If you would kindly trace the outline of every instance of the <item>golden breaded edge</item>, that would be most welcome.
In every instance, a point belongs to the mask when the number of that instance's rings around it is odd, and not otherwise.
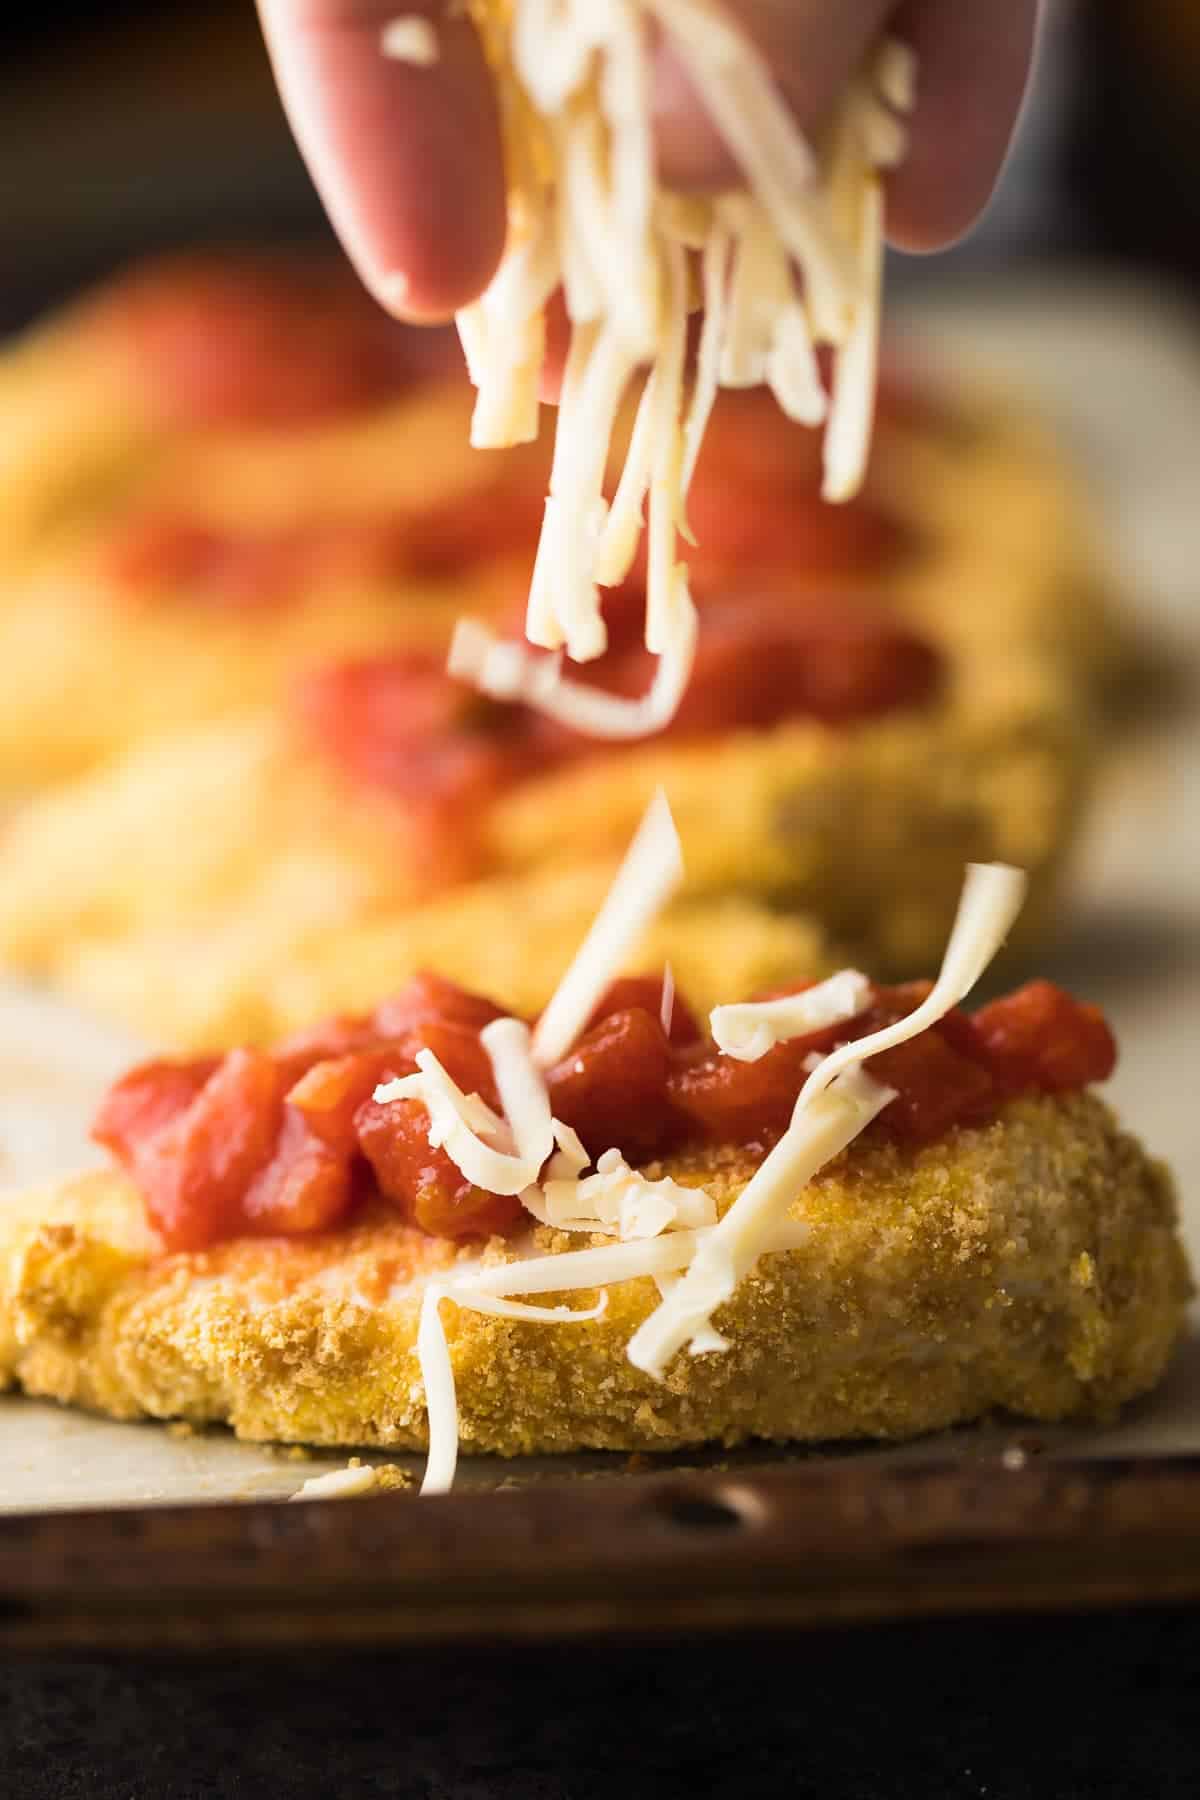
[[[908,1437],[1002,1409],[1041,1420],[1107,1417],[1157,1381],[1180,1334],[1190,1287],[1170,1180],[1093,1095],[1015,1102],[993,1126],[960,1132],[916,1154],[881,1144],[857,1145],[814,1182],[793,1210],[812,1230],[804,1248],[766,1258],[714,1321],[732,1342],[727,1353],[677,1357],[660,1386],[629,1365],[624,1346],[659,1296],[648,1279],[613,1287],[602,1320],[580,1325],[513,1323],[442,1307],[457,1381],[464,1449],[508,1455],[593,1448],[662,1450],[718,1442]],[[27,1392],[117,1416],[228,1423],[245,1439],[418,1448],[426,1443],[424,1396],[414,1345],[423,1280],[471,1255],[379,1217],[313,1241],[236,1242],[200,1255],[156,1256],[135,1192],[121,1176],[99,1172],[14,1205],[4,1223],[0,1374]],[[707,1184],[724,1209],[749,1177],[743,1152],[680,1157],[662,1166],[679,1180]],[[539,1230],[539,1247],[552,1254],[581,1242]],[[497,1239],[482,1254],[505,1261],[514,1252]],[[582,1307],[595,1296],[578,1292],[563,1298]]]

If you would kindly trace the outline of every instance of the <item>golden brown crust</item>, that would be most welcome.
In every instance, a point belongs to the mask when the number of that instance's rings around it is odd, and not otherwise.
[[[944,706],[839,732],[805,722],[690,745],[642,745],[529,782],[496,805],[486,827],[486,875],[423,903],[421,864],[401,806],[346,782],[329,765],[304,755],[277,721],[265,716],[213,727],[143,750],[30,808],[9,827],[0,900],[0,958],[48,974],[71,994],[154,1037],[189,1045],[261,1039],[330,1011],[364,1004],[426,964],[526,1011],[543,1005],[588,925],[643,809],[659,784],[667,791],[683,838],[687,876],[681,899],[639,961],[662,955],[697,973],[693,990],[701,1003],[815,974],[828,963],[827,938],[885,972],[912,973],[936,962],[952,918],[966,860],[1007,860],[1028,870],[1032,888],[1022,930],[1037,932],[1082,813],[1093,761],[1090,734],[1055,675],[1012,655],[962,667]],[[708,954],[703,929],[717,934]]]
[[[298,432],[214,430],[162,444],[151,465],[138,468],[78,517],[50,530],[0,585],[0,788],[34,787],[81,773],[105,758],[208,720],[224,720],[276,700],[298,673],[327,660],[415,645],[441,648],[464,608],[488,616],[510,609],[520,587],[525,559],[499,558],[470,579],[368,578],[348,564],[341,570],[314,557],[293,590],[277,603],[226,604],[177,576],[128,591],[106,571],[105,550],[124,529],[158,519],[255,538],[323,520],[370,520],[490,484],[496,470],[468,447],[469,396],[464,384],[440,385],[407,399]]]
[[[676,1358],[661,1386],[640,1375],[623,1356],[630,1333],[657,1298],[648,1280],[614,1287],[602,1322],[550,1326],[489,1319],[442,1305],[456,1373],[465,1449],[513,1454],[583,1448],[664,1449],[715,1441],[907,1437],[1002,1408],[1036,1418],[1107,1417],[1158,1380],[1181,1329],[1190,1287],[1169,1180],[1093,1096],[1016,1102],[994,1126],[960,1133],[916,1155],[885,1145],[858,1145],[815,1182],[796,1209],[812,1229],[804,1248],[767,1259],[714,1321],[732,1340],[726,1354]],[[229,1422],[242,1437],[328,1444],[422,1447],[426,1422],[414,1337],[422,1279],[465,1253],[380,1218],[311,1243],[236,1243],[202,1255],[155,1257],[136,1194],[121,1177],[101,1173],[29,1199],[6,1217],[0,1319],[0,1373],[29,1392],[121,1416]],[[726,1206],[749,1174],[744,1157],[734,1153],[674,1160],[675,1178],[706,1183]],[[577,1248],[580,1241],[540,1234],[543,1249]],[[512,1254],[494,1241],[487,1257]]]

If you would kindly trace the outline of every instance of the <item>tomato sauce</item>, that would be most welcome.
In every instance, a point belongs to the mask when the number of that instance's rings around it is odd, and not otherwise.
[[[522,705],[489,701],[446,675],[440,658],[412,652],[331,667],[306,679],[295,692],[294,714],[305,737],[357,779],[393,794],[431,822],[451,817],[458,832],[471,812],[531,776],[612,751]],[[933,700],[943,679],[942,659],[930,645],[880,610],[850,596],[797,598],[747,592],[743,597],[702,600],[696,661],[686,694],[661,739],[682,742],[740,729],[767,729],[789,719],[808,718],[836,728]],[[581,670],[582,680],[608,691],[633,696],[647,691],[654,663],[641,642],[644,598],[629,586],[609,600],[610,647],[604,656]]]
[[[220,611],[271,610],[327,586],[385,587],[399,582],[450,581],[509,556],[532,554],[544,504],[542,494],[514,476],[487,480],[445,499],[361,517],[311,518],[264,528],[222,527],[162,509],[122,519],[103,544],[99,557],[99,575],[124,600],[169,597]]]
[[[491,1069],[478,1035],[500,1009],[436,976],[422,975],[366,1016],[336,1018],[266,1051],[234,1050],[223,1057],[143,1064],[115,1083],[102,1105],[92,1132],[129,1171],[168,1250],[196,1250],[237,1235],[307,1234],[334,1226],[351,1213],[357,1196],[373,1191],[410,1223],[431,1235],[460,1238],[509,1232],[526,1217],[519,1201],[473,1188],[442,1149],[429,1146],[427,1110],[415,1099],[381,1104],[373,1096],[380,1082],[415,1071],[418,1050],[430,1049],[462,1090],[498,1107]],[[688,1145],[731,1144],[766,1148],[786,1129],[810,1059],[909,1015],[929,990],[928,984],[873,988],[868,1006],[855,1018],[777,1046],[756,1062],[739,1062],[718,1053],[681,998],[664,1030],[662,978],[645,976],[615,982],[569,1055],[546,1072],[553,1113],[577,1131],[593,1159],[614,1145],[633,1161],[648,1160]],[[871,1058],[865,1067],[897,1094],[868,1129],[871,1135],[913,1147],[934,1142],[956,1127],[985,1123],[1018,1094],[1060,1094],[1106,1079],[1115,1065],[1115,1043],[1100,1011],[1039,980],[968,1015],[958,1010],[911,1042]]]
[[[167,420],[189,427],[294,427],[377,403],[423,379],[454,367],[459,357],[451,334],[419,332],[396,323],[369,297],[348,266],[320,256],[244,253],[175,255],[146,264],[115,280],[86,305],[83,316],[94,337],[117,348],[153,408]]]

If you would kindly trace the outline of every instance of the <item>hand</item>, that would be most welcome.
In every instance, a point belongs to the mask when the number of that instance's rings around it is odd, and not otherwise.
[[[481,293],[501,259],[505,228],[504,183],[495,95],[473,28],[448,0],[258,0],[267,42],[293,130],[332,221],[367,286],[390,311],[410,319],[443,318]],[[885,26],[914,47],[920,59],[919,94],[908,159],[889,181],[888,234],[899,247],[924,251],[946,245],[967,230],[986,203],[1003,162],[1028,76],[1039,0],[732,0],[726,2],[766,54],[804,129],[818,129],[852,69]],[[736,171],[667,50],[657,57],[655,115],[661,172],[667,183],[693,188],[727,185]],[[424,14],[437,27],[440,55],[430,69],[384,59],[380,33],[399,14]]]

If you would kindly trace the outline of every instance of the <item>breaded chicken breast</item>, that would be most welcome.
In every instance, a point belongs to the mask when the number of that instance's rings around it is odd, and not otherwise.
[[[954,910],[963,860],[1008,860],[1029,870],[1034,892],[1022,929],[1034,937],[1050,909],[1057,875],[1082,817],[1094,763],[1091,727],[1058,675],[1040,659],[965,653],[949,663],[940,697],[846,724],[799,718],[559,758],[534,753],[512,783],[492,781],[431,803],[388,777],[373,781],[304,733],[291,713],[247,718],[146,747],[28,807],[6,829],[0,911],[0,957],[158,1039],[183,1044],[259,1039],[286,1025],[348,1003],[426,963],[534,1007],[548,995],[630,833],[656,787],[665,788],[682,833],[687,873],[680,905],[717,927],[726,907],[740,908],[750,936],[738,967],[763,985],[812,965],[807,955],[780,971],[777,959],[821,938],[850,946],[878,968],[907,974],[936,956]],[[476,759],[510,730],[501,718],[479,725],[453,693],[448,723],[432,712],[427,736],[397,740],[396,767],[435,772],[448,754]],[[441,675],[388,700],[405,718],[445,707]],[[337,729],[352,731],[372,710],[351,691]],[[668,935],[657,948],[676,961],[683,945]],[[843,649],[821,650],[842,680]],[[555,925],[530,936],[529,911]],[[673,933],[686,914],[675,908],[663,930]],[[719,661],[711,681],[729,684]]]
[[[445,340],[401,329],[368,298],[346,263],[308,252],[206,250],[153,257],[124,269],[37,324],[8,346],[0,360],[0,467],[0,566],[6,573],[58,530],[103,517],[165,452],[218,435],[284,450],[309,426],[380,405],[447,361]]]
[[[464,381],[428,385],[407,398],[283,433],[216,430],[167,444],[103,506],[50,533],[0,588],[0,788],[31,788],[75,774],[136,745],[276,700],[303,671],[330,658],[419,645],[440,651],[464,608],[490,618],[510,610],[524,583],[544,475],[540,452],[479,458],[466,445],[471,400]]]
[[[605,1317],[589,1323],[533,1324],[442,1308],[458,1394],[463,1448],[506,1455],[587,1448],[663,1450],[714,1442],[908,1437],[1001,1409],[1034,1419],[1105,1418],[1156,1382],[1181,1331],[1189,1290],[1170,1181],[1095,1096],[1014,1100],[991,1125],[957,1130],[923,1149],[859,1140],[797,1197],[791,1212],[809,1228],[802,1247],[765,1257],[714,1321],[730,1343],[724,1353],[674,1357],[660,1385],[630,1365],[624,1348],[659,1296],[648,1278],[612,1285]],[[128,1180],[103,1171],[5,1205],[0,1313],[0,1373],[25,1391],[121,1417],[227,1422],[246,1439],[418,1448],[426,1444],[425,1398],[415,1347],[420,1300],[431,1277],[529,1254],[554,1257],[580,1241],[540,1228],[532,1241],[493,1240],[483,1249],[458,1248],[370,1207],[356,1222],[310,1239],[236,1240],[198,1253],[165,1255]],[[711,1150],[676,1156],[646,1173],[708,1188],[723,1213],[756,1166],[748,1152]]]

